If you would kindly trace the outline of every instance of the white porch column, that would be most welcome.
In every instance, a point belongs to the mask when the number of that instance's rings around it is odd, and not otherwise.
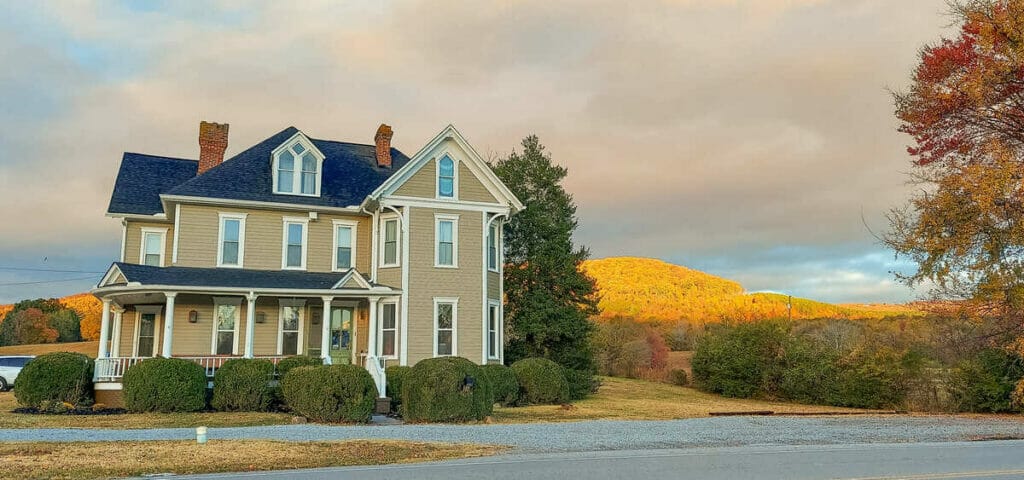
[[[163,344],[162,352],[164,357],[171,358],[172,348],[174,312],[176,292],[165,292],[166,299],[164,321]]]
[[[246,325],[244,356],[246,358],[254,358],[254,343],[255,315],[256,301],[258,297],[254,292],[250,292],[247,296]]]
[[[119,350],[121,335],[123,316],[124,308],[120,307],[112,307],[113,317],[113,324],[111,328],[112,332],[109,350],[109,355],[113,357],[120,357]]]
[[[331,304],[334,297],[322,297],[323,301],[322,326],[321,354],[324,364],[330,365],[332,362],[329,352],[331,341],[330,335],[331,329]]]
[[[368,356],[373,357],[377,357],[377,339],[378,333],[377,322],[378,298],[371,298],[369,302],[368,339]]]
[[[109,358],[110,325],[111,303],[110,299],[102,299],[102,305],[101,326],[99,343],[98,358]]]

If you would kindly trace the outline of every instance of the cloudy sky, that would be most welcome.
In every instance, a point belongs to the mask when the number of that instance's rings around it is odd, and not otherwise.
[[[579,204],[579,240],[597,257],[624,255],[656,257],[738,280],[749,290],[771,290],[835,302],[897,302],[921,295],[893,282],[891,270],[909,270],[871,235],[886,230],[885,211],[906,199],[907,138],[897,133],[889,90],[905,87],[919,47],[949,32],[944,0],[712,0],[569,2],[522,0],[483,5],[473,2],[192,2],[6,2],[0,12],[0,240],[0,302],[85,291],[119,253],[120,223],[103,216],[122,151],[196,158],[199,120],[231,123],[229,156],[291,124],[314,137],[370,143],[378,123],[395,126],[394,145],[411,155],[448,123],[454,123],[486,157],[506,154],[533,132],[571,173],[564,184]],[[13,268],[67,270],[63,272],[32,272]]]

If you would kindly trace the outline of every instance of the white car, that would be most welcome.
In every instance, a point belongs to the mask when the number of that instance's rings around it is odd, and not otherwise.
[[[5,391],[13,387],[16,379],[22,369],[35,356],[0,356],[0,391]]]

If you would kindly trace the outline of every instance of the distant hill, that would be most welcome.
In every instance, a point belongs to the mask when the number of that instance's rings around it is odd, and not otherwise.
[[[89,293],[80,293],[62,297],[58,299],[63,306],[74,310],[79,316],[81,323],[81,335],[84,340],[97,340],[99,336],[100,325],[102,309],[102,304],[96,297]],[[0,305],[0,321],[2,321],[8,312],[12,310],[15,305],[9,304],[4,305]]]
[[[746,293],[742,286],[737,282],[655,259],[630,257],[613,257],[586,261],[581,267],[595,279],[602,298],[599,304],[602,318],[622,316],[648,321],[716,322],[726,320],[748,321],[771,318],[786,318],[788,296],[774,293]],[[793,319],[830,318],[880,318],[901,314],[917,315],[918,311],[902,305],[836,305],[793,297]]]

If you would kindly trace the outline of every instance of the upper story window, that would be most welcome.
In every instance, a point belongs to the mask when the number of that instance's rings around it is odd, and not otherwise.
[[[167,229],[153,228],[144,228],[141,229],[140,264],[160,267],[164,266],[164,257]]]
[[[323,155],[315,149],[305,136],[299,134],[291,140],[277,148],[273,154],[273,188],[275,194],[284,194],[314,196],[320,196],[321,179]]]
[[[446,154],[437,162],[437,198],[453,199],[457,197],[457,190],[456,167],[455,161]]]
[[[393,267],[399,264],[398,250],[399,246],[399,233],[400,231],[398,218],[387,218],[382,221],[380,235],[382,243],[381,255],[382,267]]]
[[[498,263],[498,237],[499,231],[497,225],[492,224],[488,229],[487,242],[487,261],[488,269],[496,272]]]
[[[435,217],[435,267],[443,267],[456,268],[458,265],[458,215],[438,214]]]
[[[339,220],[334,220],[334,270],[339,271],[348,269],[354,267],[355,257],[356,233],[356,222],[352,222]]]
[[[217,265],[220,267],[243,267],[244,249],[245,223],[246,214],[220,214],[219,246],[218,251],[218,261]]]
[[[282,269],[293,269],[304,270],[306,266],[307,236],[307,230],[308,218],[289,218],[285,217],[283,224],[282,265]]]

